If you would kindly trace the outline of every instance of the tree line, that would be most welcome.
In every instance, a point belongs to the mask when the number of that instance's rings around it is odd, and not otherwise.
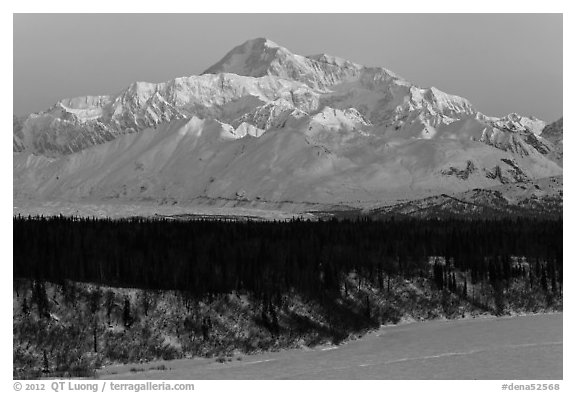
[[[471,283],[486,282],[497,288],[506,286],[513,278],[522,277],[552,293],[560,292],[562,283],[562,220],[511,219],[476,221],[454,219],[440,220],[429,219],[374,221],[369,219],[320,221],[314,222],[297,219],[286,222],[224,222],[207,220],[187,221],[135,218],[117,220],[69,217],[13,217],[14,249],[14,277],[60,282],[67,280],[96,283],[111,286],[181,291],[195,297],[239,291],[246,291],[264,299],[271,299],[292,290],[315,298],[346,291],[346,278],[351,274],[379,288],[384,288],[386,276],[431,277],[438,288],[467,294],[468,280],[458,280],[455,272],[463,272],[471,278]]]

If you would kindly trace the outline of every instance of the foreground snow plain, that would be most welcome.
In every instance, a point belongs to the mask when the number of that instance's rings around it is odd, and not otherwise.
[[[539,380],[563,378],[562,363],[563,346],[562,313],[503,317],[492,317],[456,320],[441,320],[385,326],[358,339],[339,346],[327,346],[249,355],[239,355],[229,362],[220,363],[212,359],[186,359],[107,367],[99,372],[99,377],[105,379],[339,379],[523,379]]]

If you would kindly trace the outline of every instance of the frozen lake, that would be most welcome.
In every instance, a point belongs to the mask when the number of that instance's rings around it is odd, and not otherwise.
[[[562,379],[562,313],[523,316],[443,321],[432,321],[384,327],[361,338],[336,347],[327,346],[310,349],[290,350],[253,355],[241,355],[243,359],[221,364],[212,359],[186,359],[109,367],[99,373],[102,379],[356,379],[529,379],[537,380],[550,379]],[[131,368],[145,369],[145,371],[130,372]],[[163,364],[168,370],[154,370]]]

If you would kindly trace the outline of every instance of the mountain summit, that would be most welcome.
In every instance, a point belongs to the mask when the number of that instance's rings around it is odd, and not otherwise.
[[[281,61],[280,59],[293,56],[288,50],[265,38],[258,38],[249,40],[234,48],[229,52],[218,62],[206,70],[202,74],[232,73],[240,75],[259,77],[268,75],[268,70],[272,63]]]
[[[236,47],[201,75],[188,76],[161,83],[135,82],[117,94],[63,99],[44,111],[13,119],[14,197],[46,200],[167,201],[191,204],[203,201],[278,206],[335,205],[362,206],[507,184],[526,183],[544,177],[561,175],[561,133],[536,118],[513,114],[500,118],[479,113],[468,100],[433,87],[425,88],[413,84],[385,68],[364,66],[330,55],[300,56],[264,38],[256,38]]]
[[[218,62],[206,70],[203,74],[232,73],[245,76],[262,77],[267,75],[302,82],[313,88],[324,89],[358,76],[359,72],[364,67],[354,63],[328,55],[319,55],[307,57],[294,54],[287,49],[265,38],[257,38],[246,42],[234,48]]]

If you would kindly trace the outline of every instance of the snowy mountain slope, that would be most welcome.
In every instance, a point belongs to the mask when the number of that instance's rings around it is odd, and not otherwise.
[[[435,127],[475,113],[469,102],[462,98],[446,94],[434,88],[421,89],[383,68],[368,68],[332,56],[324,55],[305,57],[294,54],[265,39],[255,39],[247,42],[233,50],[208,71],[231,71],[243,75],[268,78],[290,78],[306,83],[310,88],[292,86],[288,94],[280,94],[272,99],[284,96],[294,107],[308,112],[318,110],[327,105],[342,109],[356,107],[375,124],[397,128],[408,128],[424,137],[431,137],[436,131]],[[234,115],[242,116],[262,103],[265,107],[271,99],[270,94],[259,95],[251,86],[238,88],[238,84],[253,85],[255,80],[235,81],[231,83],[220,78],[220,89],[229,91],[214,91],[214,79],[191,77],[177,79],[162,84],[134,83],[117,96],[85,97],[63,100],[45,113],[48,117],[30,118],[25,130],[31,130],[33,151],[44,154],[73,152],[94,144],[106,142],[123,133],[132,132],[167,121],[193,115],[214,117],[229,122]],[[275,125],[273,121],[257,125],[253,120],[250,124],[263,129]],[[309,90],[320,85],[324,88],[331,86],[333,90],[321,92]],[[44,130],[39,136],[37,128]],[[232,89],[233,98],[228,97]]]
[[[171,122],[133,134],[122,136],[113,141],[58,158],[19,153],[14,158],[14,198],[123,200],[190,203],[199,198],[251,201],[262,204],[288,201],[327,204],[338,202],[361,206],[379,201],[421,197],[444,192],[462,191],[560,174],[562,169],[549,160],[540,161],[529,155],[520,157],[475,141],[410,139],[385,142],[383,137],[362,132],[355,127],[366,124],[356,111],[343,112],[332,109],[326,109],[311,119],[297,119],[283,128],[270,130],[258,138],[247,135],[231,126],[216,120],[194,118]],[[321,121],[324,114],[330,121]]]
[[[551,144],[551,155],[553,160],[562,165],[563,155],[563,118],[560,119],[546,126],[541,132],[540,136]]]
[[[255,39],[247,42],[234,49],[219,62],[208,69],[204,75],[179,78],[163,83],[135,82],[115,96],[88,96],[62,100],[46,111],[28,116],[20,127],[14,125],[14,151],[21,151],[25,146],[34,153],[55,156],[75,152],[96,144],[105,143],[121,135],[156,126],[161,123],[192,116],[209,117],[236,125],[244,121],[264,131],[283,123],[286,113],[295,110],[312,115],[326,106],[342,109],[355,108],[370,122],[388,132],[416,138],[432,138],[438,131],[456,120],[474,118],[480,124],[507,133],[522,129],[529,132],[530,136],[539,134],[544,124],[536,119],[510,115],[515,118],[493,119],[478,113],[466,99],[445,93],[435,88],[422,89],[384,68],[366,67],[326,54],[307,57],[296,55],[266,39]]]
[[[544,127],[540,135],[542,137],[554,144],[559,144],[561,149],[563,137],[563,118],[560,119]]]
[[[485,218],[507,218],[517,216],[548,217],[561,217],[563,204],[563,185],[562,176],[557,176],[520,183],[513,183],[481,189],[477,188],[465,192],[450,194],[444,194],[367,209],[364,213],[374,218],[393,217],[445,218],[450,217]]]
[[[528,144],[540,150],[543,155],[551,149],[545,146],[545,141],[538,137],[545,123],[533,117],[527,117],[511,114],[500,119],[488,117],[476,111],[468,100],[457,96],[445,93],[435,88],[421,88],[412,84],[394,73],[382,67],[365,67],[343,59],[324,54],[305,57],[291,53],[289,50],[263,38],[248,41],[232,50],[220,61],[208,69],[205,73],[231,72],[236,74],[257,77],[268,75],[302,82],[321,92],[318,110],[328,106],[338,109],[356,108],[369,121],[389,134],[400,134],[404,137],[432,139],[447,126],[457,120],[468,120],[476,123],[477,133],[467,136],[505,150],[523,149],[517,145]],[[498,143],[494,143],[494,134],[498,134]],[[263,128],[263,123],[253,123],[253,125]],[[482,136],[485,127],[489,137]]]
[[[528,183],[534,179],[562,175],[561,159],[556,158],[562,136],[537,119],[513,114],[500,118],[489,117],[477,111],[466,99],[431,88],[418,87],[384,68],[366,67],[328,55],[298,56],[266,39],[254,39],[234,49],[202,75],[179,78],[163,83],[135,82],[116,95],[64,99],[45,111],[21,119],[14,117],[13,135],[14,165],[14,197],[50,200],[112,200],[191,204],[204,200],[220,200],[229,203],[264,205],[291,202],[332,205],[339,203],[363,207],[386,201],[420,198],[441,193],[451,193],[515,183]]]
[[[245,113],[241,116],[233,120],[231,124],[235,126],[242,123],[246,123],[262,130],[267,130],[271,128],[282,128],[290,118],[299,118],[309,115],[305,112],[298,109],[290,102],[283,98],[280,98],[255,108]]]
[[[316,109],[318,104],[318,94],[306,86],[298,82],[269,77],[257,78],[246,77],[232,74],[221,74],[186,77],[159,84],[135,82],[117,96],[83,97],[62,100],[44,112],[29,115],[24,121],[21,130],[25,145],[32,153],[54,156],[76,152],[94,145],[107,142],[121,135],[134,132],[166,122],[194,116],[208,117],[230,121],[263,104],[279,99],[285,100],[293,105],[294,109],[309,111]]]
[[[13,118],[13,152],[19,152],[25,150],[24,137],[22,130],[23,126],[23,123],[21,119],[14,115]]]

